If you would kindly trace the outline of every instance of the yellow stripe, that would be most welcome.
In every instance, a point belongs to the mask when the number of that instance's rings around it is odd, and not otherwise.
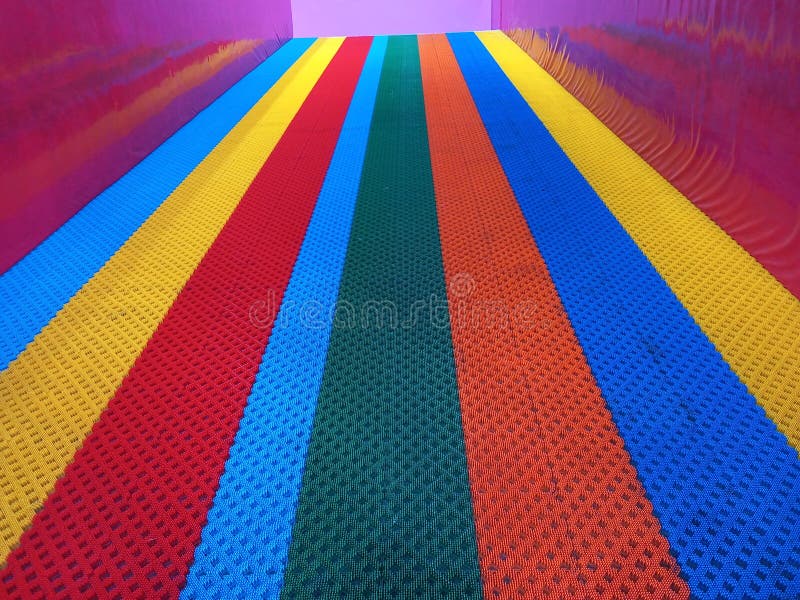
[[[0,377],[0,535],[0,556],[5,557],[23,532],[101,413],[182,288],[226,222],[253,179],[343,41],[339,38],[316,41],[84,287],[76,294]]]
[[[796,449],[800,449],[800,303],[749,254],[621,140],[511,40],[500,32],[478,33],[480,39],[555,139],[645,254],[719,351]]]

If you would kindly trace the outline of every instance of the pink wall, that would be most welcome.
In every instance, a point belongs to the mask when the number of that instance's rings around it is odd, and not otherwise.
[[[1,274],[208,104],[292,36],[290,0],[73,0],[67,3],[56,0],[0,1],[0,266]]]
[[[292,6],[295,37],[428,33],[485,30],[490,28],[491,16],[491,0],[292,0]]]
[[[781,282],[800,299],[800,137],[797,125],[800,90],[800,5],[797,0],[604,0],[494,0],[492,24],[508,32],[520,45],[536,54],[534,37],[554,51],[565,51],[570,61],[550,60],[550,71],[580,98],[585,91],[587,103],[604,98],[616,106],[599,103],[596,112],[627,142],[766,267]],[[602,81],[598,94],[584,83],[591,78]]]

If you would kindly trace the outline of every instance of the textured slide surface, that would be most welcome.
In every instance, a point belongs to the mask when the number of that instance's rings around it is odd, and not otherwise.
[[[800,401],[800,315],[797,302],[762,267],[501,33],[485,33],[293,40],[236,85],[0,278],[0,300],[7,300],[0,324],[0,596],[17,600],[90,598],[182,600],[357,598],[604,600],[784,600],[800,597],[800,469],[796,425]]]
[[[800,581],[772,567],[777,560],[795,562],[800,551],[800,468],[795,451],[726,364],[640,250],[594,192],[474,34],[452,34],[450,38],[465,77],[499,157],[595,375],[680,566],[693,591],[739,598],[749,592],[779,599],[800,593]],[[766,571],[750,567],[764,560]],[[726,556],[742,557],[738,563]]]
[[[282,598],[324,597],[407,598],[411,597],[478,598],[481,593],[459,406],[445,300],[445,287],[437,225],[416,36],[390,38],[379,87],[339,297],[338,325],[333,332],[310,443]],[[439,300],[441,315],[414,308],[433,299]]]
[[[685,307],[796,449],[800,453],[800,302],[749,254],[627,146],[502,33],[492,32],[478,34],[558,143],[637,244]]]
[[[8,592],[47,599],[57,594],[78,597],[91,591],[148,597],[175,593],[182,586],[190,559],[271,328],[256,327],[249,316],[253,301],[272,291],[281,299],[320,189],[370,40],[351,38],[342,45],[142,353],[23,539],[21,547],[10,555],[3,582]],[[46,573],[34,578],[24,576],[31,563],[45,565]],[[87,492],[96,494],[92,502],[83,501]]]
[[[274,598],[280,593],[308,443],[332,325],[330,317],[337,295],[360,178],[375,97],[386,46],[386,38],[376,38],[368,56],[312,219],[270,338],[211,510],[182,598],[227,598],[231,596]],[[253,317],[259,326],[272,326],[274,296],[254,305]]]
[[[341,39],[317,42],[277,83],[157,210],[65,306],[0,377],[0,403],[2,407],[3,444],[0,448],[0,487],[4,492],[0,500],[0,554],[5,556],[18,539],[102,411],[184,285],[224,225],[340,44]]]

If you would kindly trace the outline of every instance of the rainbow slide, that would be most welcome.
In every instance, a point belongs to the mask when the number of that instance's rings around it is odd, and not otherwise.
[[[500,31],[440,35],[291,39],[0,277],[0,554],[0,596],[11,598],[521,598],[800,599],[800,300]]]

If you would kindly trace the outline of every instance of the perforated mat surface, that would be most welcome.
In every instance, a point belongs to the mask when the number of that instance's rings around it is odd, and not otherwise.
[[[293,40],[232,88],[0,278],[0,494],[0,596],[12,598],[289,598],[800,599],[800,303],[761,266],[501,33]]]

